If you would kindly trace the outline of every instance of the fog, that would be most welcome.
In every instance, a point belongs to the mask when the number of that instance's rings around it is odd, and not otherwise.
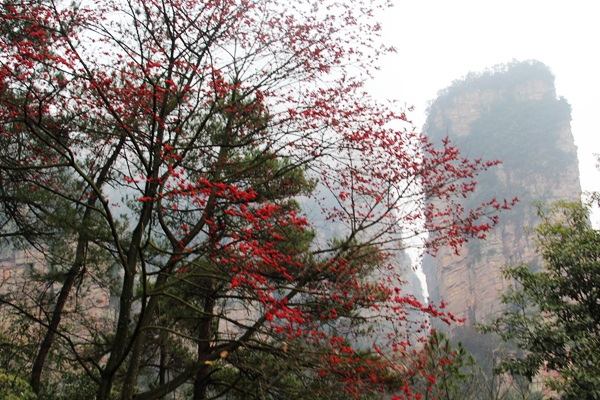
[[[578,149],[582,187],[584,191],[600,190],[600,175],[595,166],[596,162],[595,153],[600,153],[600,136],[598,132],[597,113],[600,108],[600,59],[597,55],[596,42],[600,34],[594,2],[524,1],[485,2],[473,0],[458,0],[450,2],[439,0],[395,1],[393,10],[378,15],[383,27],[383,41],[397,49],[397,53],[383,58],[380,71],[369,88],[376,97],[398,100],[416,108],[410,116],[418,129],[424,124],[427,103],[435,98],[437,92],[472,71],[476,72],[514,59],[523,60],[536,59],[549,66],[556,77],[557,95],[565,97],[572,106],[572,129]],[[596,225],[600,222],[600,215],[597,211],[593,218]]]

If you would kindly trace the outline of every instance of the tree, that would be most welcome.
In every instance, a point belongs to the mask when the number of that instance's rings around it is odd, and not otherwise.
[[[502,303],[508,306],[507,310],[491,324],[482,328],[487,332],[497,332],[504,341],[514,341],[520,351],[502,360],[500,370],[525,377],[531,381],[534,376],[544,374],[550,388],[558,392],[563,399],[600,399],[600,355],[599,351],[600,301],[600,278],[598,271],[600,264],[600,233],[592,227],[589,221],[590,205],[560,202],[550,206],[541,205],[537,209],[542,222],[533,230],[538,251],[544,262],[542,267],[524,265],[509,267],[504,271],[505,276],[516,281],[517,285],[502,296]],[[552,371],[558,372],[558,377],[553,376]]]
[[[414,363],[423,364],[411,368],[412,375],[410,379],[412,388],[421,388],[424,400],[433,399],[447,400],[461,398],[467,399],[467,387],[474,375],[475,360],[465,349],[460,341],[455,348],[444,333],[433,330],[427,342],[420,353],[414,359]]]
[[[444,313],[402,294],[393,255],[404,247],[406,239],[428,230],[430,250],[445,243],[457,248],[471,237],[480,238],[498,221],[487,213],[509,206],[494,199],[470,211],[452,201],[473,192],[475,175],[497,163],[464,159],[446,140],[439,149],[415,132],[403,110],[371,100],[361,87],[379,55],[389,50],[375,44],[379,26],[371,21],[370,4],[305,0],[295,4],[256,0],[179,1],[105,0],[82,4],[58,0],[2,2],[0,52],[0,200],[3,249],[25,260],[20,271],[7,263],[0,302],[16,323],[28,326],[26,349],[34,356],[21,356],[33,391],[46,398],[93,395],[98,399],[156,399],[175,391],[191,391],[195,400],[228,395],[285,398],[309,387],[323,394],[332,382],[350,396],[402,391],[405,381],[374,343],[368,343],[370,326],[387,319],[385,340],[378,345],[391,352],[404,348],[408,308],[443,317]],[[304,216],[301,205],[309,205],[321,215],[320,224]],[[324,241],[318,234],[335,225],[338,236]],[[266,370],[280,369],[281,375],[264,374]],[[246,392],[250,379],[257,386]]]

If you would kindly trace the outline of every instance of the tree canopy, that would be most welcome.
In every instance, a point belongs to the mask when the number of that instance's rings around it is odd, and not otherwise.
[[[503,206],[494,199],[468,211],[453,200],[472,193],[476,174],[496,163],[464,159],[447,140],[436,147],[412,128],[403,109],[372,100],[361,86],[381,54],[390,50],[376,43],[379,27],[371,18],[371,5],[362,2],[229,0],[206,1],[102,0],[78,3],[58,0],[11,1],[2,1],[0,52],[0,234],[5,257],[1,297],[4,344],[1,366],[22,382],[24,378],[41,398],[158,399],[175,392],[195,399],[222,398],[341,398],[387,395],[411,396],[401,367],[403,350],[409,345],[407,315],[410,309],[448,320],[452,317],[401,292],[402,278],[393,260],[409,238],[428,230],[430,252],[443,243],[459,248],[469,238],[481,238],[497,221],[488,215]],[[320,230],[335,226],[338,236],[318,241]],[[311,203],[319,219],[310,221],[301,206]]]

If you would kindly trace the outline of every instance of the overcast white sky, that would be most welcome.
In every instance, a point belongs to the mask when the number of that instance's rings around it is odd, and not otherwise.
[[[517,60],[536,59],[549,66],[556,77],[557,94],[566,98],[572,107],[572,128],[579,154],[583,190],[600,190],[600,173],[596,172],[594,153],[600,153],[600,125],[597,118],[600,113],[600,3],[584,0],[561,1],[518,0],[489,1],[479,0],[395,0],[395,7],[378,18],[383,25],[385,43],[396,47],[399,53],[384,58],[382,68],[371,88],[377,96],[399,100],[416,106],[412,118],[419,130],[425,119],[424,113],[427,102],[435,98],[437,91],[446,87],[454,80],[462,77],[471,71],[480,71],[497,64]]]

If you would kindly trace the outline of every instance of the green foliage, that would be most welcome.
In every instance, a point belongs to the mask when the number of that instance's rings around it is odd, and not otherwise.
[[[23,379],[10,374],[0,373],[0,398],[7,400],[34,400],[38,398],[33,392],[26,380]]]
[[[448,337],[441,331],[433,331],[425,348],[425,365],[423,369],[427,373],[423,374],[416,374],[411,377],[411,384],[415,387],[423,386],[424,399],[430,399],[447,400],[460,398],[468,382],[473,378],[475,362],[472,356],[467,352],[462,343],[458,343],[456,347],[452,345]]]
[[[482,328],[484,332],[497,332],[504,341],[514,341],[522,351],[504,359],[498,370],[523,376],[530,380],[545,369],[558,372],[559,378],[549,380],[550,387],[560,393],[563,399],[600,399],[600,373],[600,281],[600,233],[591,227],[589,221],[590,206],[577,203],[560,202],[548,207],[539,205],[538,212],[542,222],[535,230],[537,250],[545,261],[545,269],[536,272],[526,265],[509,267],[504,270],[504,275],[515,280],[519,283],[502,296],[502,303],[508,306],[507,310],[490,324]]]

